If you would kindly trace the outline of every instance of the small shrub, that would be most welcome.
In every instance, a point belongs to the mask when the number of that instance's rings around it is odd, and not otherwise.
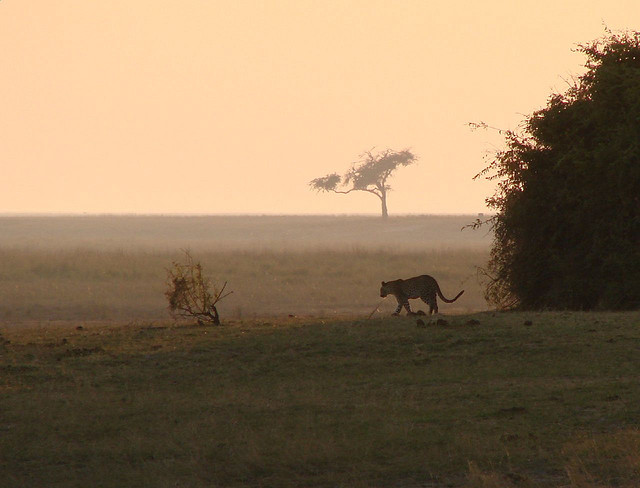
[[[169,311],[173,317],[196,318],[199,324],[210,323],[214,325],[220,325],[219,314],[215,304],[233,292],[224,293],[227,283],[225,282],[221,288],[213,287],[213,292],[210,291],[211,281],[203,275],[203,270],[200,262],[195,262],[189,252],[184,250],[186,263],[173,262],[171,268],[167,270],[167,282],[168,288],[165,295],[169,303]]]

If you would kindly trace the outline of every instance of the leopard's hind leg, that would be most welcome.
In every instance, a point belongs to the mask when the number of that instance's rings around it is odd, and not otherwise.
[[[408,298],[407,300],[406,298],[403,304],[403,305],[407,312],[407,315],[412,315],[414,314],[411,309],[410,306]]]
[[[433,296],[422,296],[420,297],[422,301],[429,305],[429,313],[430,315],[435,313],[436,314],[438,313],[438,309],[437,302],[435,295]]]

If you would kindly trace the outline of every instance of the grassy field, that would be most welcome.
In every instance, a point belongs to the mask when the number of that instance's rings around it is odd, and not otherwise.
[[[464,288],[466,293],[452,305],[442,304],[442,312],[457,313],[486,309],[476,274],[476,266],[486,261],[487,251],[478,250],[393,252],[358,249],[350,251],[254,251],[194,252],[193,256],[202,263],[207,274],[220,284],[226,281],[233,294],[220,303],[219,309],[223,319],[269,316],[305,315],[328,316],[350,314],[367,316],[380,302],[379,292],[380,281],[429,273],[437,278],[445,295],[451,297]],[[164,253],[159,251],[59,250],[0,250],[0,323],[40,320],[159,320],[168,318],[166,299],[163,294],[166,289],[166,270],[174,259],[184,259],[180,252]],[[385,313],[394,309],[395,300],[391,297],[382,303],[381,310]],[[414,307],[423,309],[427,306],[418,300]]]
[[[65,324],[0,328],[0,486],[30,487],[215,486],[244,487],[635,487],[640,485],[640,410],[639,313],[484,313],[443,317],[448,324],[417,326],[415,318],[242,320],[216,328],[153,322],[114,326]]]
[[[476,216],[412,216],[391,218],[318,216],[186,217],[0,217],[0,487],[176,487],[340,487],[595,488],[640,486],[639,375],[640,313],[495,313],[487,311],[476,269],[487,262],[490,238],[486,231],[460,230]],[[189,249],[215,283],[226,282],[234,293],[218,305],[224,327],[202,327],[169,319],[164,293],[167,267],[182,257],[181,249]],[[427,273],[435,276],[448,297],[465,288],[465,294],[454,304],[440,304],[440,325],[431,318],[389,318],[396,300],[379,298],[379,281]],[[414,310],[427,307],[413,300]]]
[[[372,217],[303,216],[203,217],[119,217],[115,216],[59,217],[0,217],[0,323],[13,324],[22,321],[92,320],[161,320],[167,317],[165,292],[166,270],[174,260],[183,258],[180,250],[188,248],[214,282],[221,284],[225,281],[234,293],[219,305],[222,318],[233,319],[296,315],[319,316],[368,315],[380,301],[379,292],[380,281],[429,274],[437,278],[445,295],[454,295],[463,288],[466,292],[456,303],[441,307],[444,312],[464,313],[486,309],[475,267],[486,264],[488,252],[487,231],[460,230],[473,216],[415,216],[390,218],[388,222]],[[382,304],[381,310],[386,313],[395,307],[391,298]]]

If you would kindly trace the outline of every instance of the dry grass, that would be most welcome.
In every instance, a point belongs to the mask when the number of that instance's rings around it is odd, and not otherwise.
[[[486,309],[475,271],[487,261],[489,237],[486,232],[461,231],[462,227],[473,220],[472,216],[421,216],[393,217],[386,222],[373,217],[299,216],[258,216],[147,217],[98,216],[22,217],[0,217],[0,321],[14,323],[21,320],[157,320],[167,317],[164,295],[166,271],[173,260],[182,258],[180,249],[188,248],[215,282],[227,282],[234,294],[219,304],[222,319],[270,316],[305,315],[369,315],[380,301],[378,290],[380,281],[429,273],[437,278],[446,294],[455,294],[461,287],[466,289],[465,295],[453,305],[443,307],[443,311],[457,313]],[[382,305],[385,313],[394,309],[391,299]]]
[[[556,476],[557,486],[565,488],[636,488],[640,482],[640,433],[636,426],[608,432],[588,433],[579,433],[570,441],[565,443],[561,451],[561,458],[564,464],[563,469],[565,477]],[[468,478],[465,488],[507,488],[544,486],[539,480],[533,480],[514,472],[501,473],[493,471],[482,471],[474,462],[470,462]]]
[[[563,456],[567,460],[566,469],[571,488],[599,488],[609,486],[624,488],[632,488],[637,487],[640,480],[640,431],[634,427],[612,432],[593,434],[584,434],[563,447]]]
[[[467,291],[456,303],[440,307],[447,314],[486,309],[474,268],[485,263],[487,251],[479,250],[393,252],[355,249],[349,251],[327,250],[284,252],[275,250],[255,251],[195,252],[193,257],[202,263],[206,273],[219,283],[228,280],[228,288],[235,292],[219,304],[222,319],[266,316],[307,315],[337,316],[347,314],[367,316],[380,303],[379,290],[380,281],[429,273],[437,278],[445,294],[451,296],[463,288]],[[78,250],[0,249],[0,321],[11,322],[22,320],[126,320],[166,318],[166,270],[174,259],[182,259],[179,252],[167,253],[156,251],[116,251],[85,249]],[[393,310],[395,301],[391,298],[383,303],[382,311],[387,314]],[[418,300],[415,308],[426,308]]]

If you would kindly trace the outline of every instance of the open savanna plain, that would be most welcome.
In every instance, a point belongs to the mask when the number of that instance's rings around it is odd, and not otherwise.
[[[487,311],[476,269],[486,264],[490,238],[486,231],[462,230],[475,216],[406,216],[383,220],[371,217],[220,217],[0,216],[0,487],[217,487],[609,487],[640,487],[640,387],[640,313],[500,313]],[[187,248],[211,278],[234,292],[218,304],[223,327],[200,326],[189,320],[176,322],[168,315],[165,297],[167,268],[182,257]],[[390,317],[396,300],[379,298],[380,281],[423,274],[436,276],[446,296],[466,291],[453,305],[440,302],[440,322],[428,317]]]

